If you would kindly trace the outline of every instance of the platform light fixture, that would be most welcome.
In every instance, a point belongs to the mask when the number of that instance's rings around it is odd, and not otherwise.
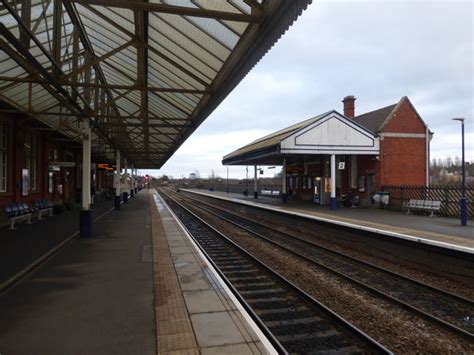
[[[465,136],[464,124],[465,118],[460,117],[458,118],[453,118],[451,119],[457,121],[461,122],[462,146],[462,180],[461,187],[462,191],[462,195],[460,203],[461,211],[461,225],[466,227],[467,223],[467,203],[465,187],[465,151],[464,134]]]

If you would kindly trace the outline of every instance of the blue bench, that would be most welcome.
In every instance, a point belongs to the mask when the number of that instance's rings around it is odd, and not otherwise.
[[[5,206],[5,212],[11,223],[10,229],[15,229],[15,222],[18,220],[27,220],[27,224],[31,224],[31,217],[34,210],[28,204],[24,203],[11,203],[6,205]]]
[[[35,201],[35,207],[38,212],[38,219],[42,219],[42,215],[45,214],[49,213],[49,216],[52,216],[53,214],[54,203],[45,199],[40,199]]]

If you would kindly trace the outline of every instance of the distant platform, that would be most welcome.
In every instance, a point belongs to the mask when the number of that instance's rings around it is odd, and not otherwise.
[[[474,254],[474,222],[470,219],[467,226],[460,226],[460,219],[444,217],[429,217],[425,215],[408,215],[403,212],[372,207],[350,208],[341,207],[331,211],[328,206],[320,206],[307,201],[301,201],[291,200],[284,204],[279,198],[260,197],[256,199],[252,196],[245,196],[241,194],[195,189],[186,189],[185,191],[219,198],[241,203],[253,205],[259,207],[302,216],[360,229],[367,230],[409,240],[466,252]]]

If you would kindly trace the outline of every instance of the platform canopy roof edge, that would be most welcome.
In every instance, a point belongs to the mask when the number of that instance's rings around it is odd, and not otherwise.
[[[89,120],[93,128],[92,139],[92,153],[104,159],[113,160],[117,149],[137,168],[160,168],[180,146],[213,111],[278,40],[307,7],[311,0],[231,0],[223,1],[201,0],[152,0],[148,1],[98,0],[0,0],[0,113],[26,114],[74,141],[82,141],[81,120]]]
[[[223,165],[282,165],[284,157],[288,162],[295,161],[302,161],[304,156],[317,155],[379,155],[379,138],[375,132],[353,119],[348,118],[336,111],[332,110],[272,133],[256,140],[224,156],[222,161]],[[386,118],[388,110],[380,111],[372,116],[376,117],[382,115]],[[396,107],[392,105],[391,110]]]

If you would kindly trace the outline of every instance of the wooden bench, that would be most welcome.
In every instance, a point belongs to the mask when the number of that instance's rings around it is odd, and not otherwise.
[[[411,211],[426,211],[430,212],[430,213],[429,217],[433,217],[435,212],[440,210],[441,208],[441,201],[429,200],[420,200],[410,199],[406,206],[407,210],[407,214],[411,214]]]
[[[49,216],[52,216],[53,214],[54,203],[50,201],[44,199],[40,199],[35,201],[35,205],[36,209],[38,212],[38,219],[42,220],[42,215],[44,214],[48,214],[49,212]]]
[[[29,207],[26,203],[12,203],[5,205],[5,212],[11,223],[10,229],[15,229],[15,222],[18,220],[27,220],[27,224],[31,224],[31,218],[33,211],[33,209]]]

